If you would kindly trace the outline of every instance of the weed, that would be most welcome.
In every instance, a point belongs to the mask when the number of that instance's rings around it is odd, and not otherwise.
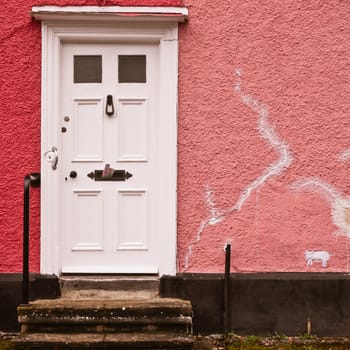
[[[252,345],[256,344],[258,341],[258,337],[254,335],[250,335],[246,337],[245,336],[244,343]]]
[[[0,341],[0,350],[14,350],[15,348],[14,344],[8,341]]]
[[[281,341],[287,340],[289,338],[284,334],[279,333],[276,331],[273,333],[275,334],[273,338],[276,340]]]
[[[298,337],[299,338],[303,340],[314,340],[318,338],[317,335],[305,333]]]

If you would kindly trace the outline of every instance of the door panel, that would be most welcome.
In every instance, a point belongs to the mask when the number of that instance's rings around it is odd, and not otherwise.
[[[103,236],[99,232],[102,227],[103,229],[103,195],[102,191],[73,191],[73,206],[72,215],[74,223],[73,226],[71,250],[74,251],[88,251],[95,250],[100,251],[104,250]]]
[[[104,138],[103,127],[103,118],[101,118],[103,110],[102,108],[103,102],[102,98],[97,99],[74,99],[73,130],[73,157],[72,161],[103,161],[103,142]]]
[[[63,55],[61,99],[62,103],[62,126],[66,130],[61,135],[62,161],[62,175],[61,179],[62,191],[62,272],[103,273],[157,273],[159,264],[159,254],[156,222],[158,206],[156,202],[157,194],[156,172],[158,164],[157,147],[158,93],[158,49],[157,45],[95,44],[64,44]],[[113,170],[125,170],[133,175],[125,181],[112,181]],[[112,96],[114,111],[113,116],[106,112],[107,95]],[[104,171],[97,180],[87,174],[96,174],[96,170]],[[121,68],[125,69],[120,78]]]
[[[118,210],[117,220],[119,224],[118,226],[117,243],[117,250],[148,250],[148,209],[147,190],[138,190],[118,191]]]
[[[118,138],[118,155],[117,160],[121,162],[124,161],[148,161],[148,151],[149,137],[148,132],[149,118],[147,101],[145,98],[141,99],[124,98],[122,99],[118,99],[119,123],[117,140]]]

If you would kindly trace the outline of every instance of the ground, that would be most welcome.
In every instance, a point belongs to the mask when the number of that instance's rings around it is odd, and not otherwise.
[[[325,338],[314,336],[304,335],[297,337],[289,337],[278,334],[272,337],[261,337],[252,335],[248,336],[240,336],[233,334],[226,334],[220,335],[201,336],[197,337],[194,350],[272,350],[314,350],[318,349],[323,350],[341,350],[350,349],[350,338],[346,337],[329,337]]]
[[[302,335],[298,337],[290,337],[278,334],[270,337],[263,337],[251,335],[249,336],[241,336],[230,333],[228,334],[222,334],[203,336],[199,335],[195,336],[195,341],[193,350],[346,350],[350,349],[350,337],[321,337],[305,335]],[[0,333],[0,350],[15,350],[11,341],[11,338],[15,336],[15,334]]]

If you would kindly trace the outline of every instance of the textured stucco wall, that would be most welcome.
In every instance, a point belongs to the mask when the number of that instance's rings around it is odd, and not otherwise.
[[[0,82],[1,91],[0,110],[1,135],[0,140],[0,161],[2,170],[0,180],[1,195],[0,202],[0,272],[10,272],[17,271],[21,268],[22,234],[23,181],[25,174],[40,170],[40,51],[40,24],[32,23],[28,15],[29,6],[24,2],[10,1],[3,4],[0,16],[1,25],[0,38]],[[32,269],[38,270],[39,240],[39,191],[35,190],[32,194],[33,200],[32,210],[33,214],[31,237],[32,255],[36,257],[32,261]]]
[[[184,271],[223,271],[225,243],[232,243],[232,270],[237,271],[349,271],[350,203],[349,199],[350,133],[349,111],[350,77],[350,7],[347,1],[304,1],[300,0],[274,1],[234,1],[217,3],[210,1],[189,1],[185,3],[190,9],[190,21],[181,30],[179,106],[179,270]]]
[[[0,86],[1,90],[0,105],[0,123],[1,128],[0,145],[0,161],[2,169],[0,180],[1,195],[0,200],[0,272],[13,272],[20,271],[22,267],[22,233],[23,179],[27,173],[40,171],[40,122],[41,46],[41,24],[30,19],[29,12],[33,6],[42,5],[107,5],[176,6],[180,5],[180,0],[122,0],[118,1],[104,0],[89,0],[84,1],[74,0],[25,0],[21,1],[13,0],[3,2],[0,17],[1,24],[0,37]],[[40,262],[40,191],[34,188],[31,192],[32,199],[31,234],[31,271],[38,271]]]
[[[232,270],[237,271],[350,271],[350,210],[348,178],[350,161],[349,95],[350,91],[350,5],[345,1],[328,2],[315,0],[226,1],[158,0],[88,1],[58,0],[22,1],[8,0],[2,6],[0,39],[1,121],[0,155],[2,167],[0,207],[0,272],[12,272],[21,270],[22,198],[23,176],[29,172],[40,170],[40,24],[32,21],[27,14],[33,5],[142,5],[187,6],[190,11],[190,22],[180,25],[179,87],[178,237],[178,271],[221,272],[223,268],[225,243],[232,243]],[[33,189],[32,270],[39,270],[39,190]]]

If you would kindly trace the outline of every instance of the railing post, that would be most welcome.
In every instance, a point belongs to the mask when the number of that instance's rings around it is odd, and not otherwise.
[[[22,293],[22,304],[28,304],[29,300],[29,235],[30,201],[30,187],[40,187],[40,173],[33,173],[25,176],[24,181],[24,186],[23,219],[23,270]]]
[[[227,244],[225,248],[225,265],[224,286],[224,302],[223,323],[223,329],[225,333],[229,331],[230,323],[230,276],[231,254],[231,245]]]

